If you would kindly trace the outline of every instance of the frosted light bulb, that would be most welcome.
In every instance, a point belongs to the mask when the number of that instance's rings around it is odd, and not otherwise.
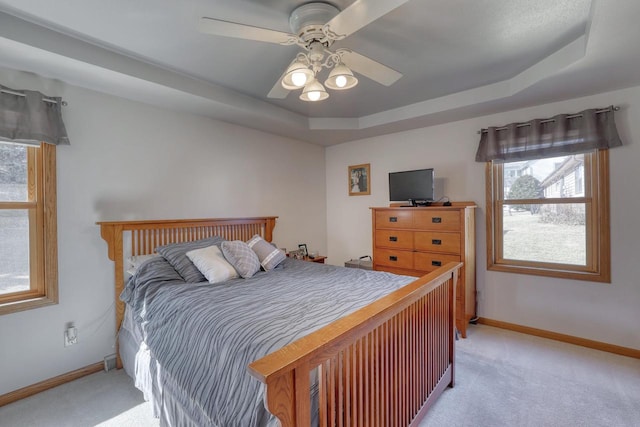
[[[301,87],[305,85],[307,78],[306,74],[301,72],[294,72],[291,76],[291,80],[295,86]]]
[[[320,92],[318,91],[310,91],[312,92],[308,92],[308,97],[310,101],[316,101],[320,99]]]
[[[337,76],[335,80],[336,86],[341,88],[345,86],[347,83],[347,79],[345,76],[341,75],[339,76]]]

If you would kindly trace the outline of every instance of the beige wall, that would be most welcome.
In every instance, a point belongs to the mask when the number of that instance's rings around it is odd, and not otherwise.
[[[480,292],[478,312],[481,316],[633,348],[640,349],[640,267],[638,260],[640,249],[640,226],[637,217],[640,207],[638,166],[640,162],[640,87],[624,90],[410,131],[347,143],[326,148],[327,227],[330,262],[338,265],[351,258],[372,253],[370,206],[388,206],[388,172],[433,167],[436,174],[436,197],[446,196],[455,201],[475,201],[479,207],[477,214],[477,285]],[[615,118],[625,146],[610,152],[611,182],[612,284],[602,284],[486,271],[484,164],[474,162],[479,137],[477,131],[483,127],[552,116],[559,113],[575,112],[588,108],[608,106],[612,104],[622,106]],[[372,191],[370,196],[349,197],[347,190],[347,166],[362,163],[371,163]]]
[[[326,252],[325,222],[324,151],[321,147],[187,114],[181,114],[8,70],[0,70],[0,83],[8,87],[41,90],[48,94],[61,96],[70,104],[62,110],[72,146],[58,147],[58,222],[60,303],[54,306],[0,316],[0,395],[8,392],[103,360],[104,356],[114,353],[114,327],[113,264],[107,258],[106,245],[101,239],[95,222],[101,220],[279,215],[273,239],[280,247],[292,247],[304,242],[311,248]],[[65,348],[63,344],[63,331],[66,322],[74,322],[78,329],[79,344]]]

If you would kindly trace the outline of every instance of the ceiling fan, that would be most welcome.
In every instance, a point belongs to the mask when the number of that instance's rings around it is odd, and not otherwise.
[[[386,86],[390,86],[402,77],[401,73],[354,51],[344,48],[329,50],[334,41],[341,40],[402,5],[410,0],[357,0],[341,11],[331,4],[322,2],[311,2],[298,7],[290,14],[289,23],[292,33],[287,33],[203,16],[199,23],[199,31],[214,35],[286,45],[297,45],[303,49],[289,65],[281,77],[268,94],[269,98],[285,99],[291,90],[303,89],[299,99],[306,101],[318,101],[328,98],[329,94],[318,80],[318,75],[324,68],[331,69],[324,85],[334,90],[342,90],[354,87],[358,82],[352,71]]]

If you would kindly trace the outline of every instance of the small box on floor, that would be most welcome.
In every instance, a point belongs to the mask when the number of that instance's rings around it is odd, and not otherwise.
[[[350,268],[356,268],[368,270],[372,270],[372,261],[370,256],[365,256],[358,259],[352,259],[344,263],[344,266]]]

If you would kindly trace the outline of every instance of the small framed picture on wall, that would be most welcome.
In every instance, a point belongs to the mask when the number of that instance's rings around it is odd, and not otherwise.
[[[349,196],[370,195],[370,164],[352,165],[348,167],[348,174]]]

